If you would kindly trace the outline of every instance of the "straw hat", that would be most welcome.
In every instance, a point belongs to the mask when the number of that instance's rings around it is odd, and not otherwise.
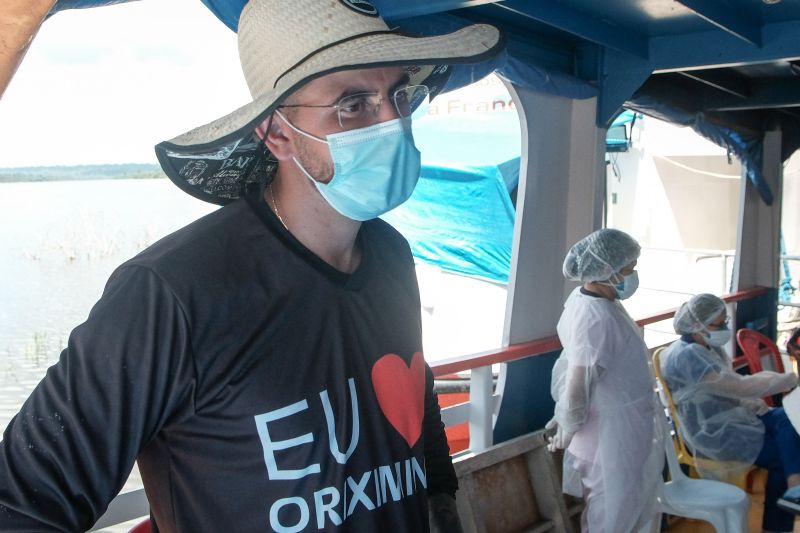
[[[389,66],[407,66],[413,83],[429,85],[432,97],[439,92],[449,76],[449,65],[476,63],[490,59],[500,52],[503,44],[499,30],[493,26],[476,24],[446,35],[427,37],[404,36],[388,27],[369,0],[250,0],[241,13],[238,30],[239,55],[242,67],[253,101],[223,117],[156,146],[156,152],[163,169],[174,183],[193,196],[212,203],[225,204],[241,196],[249,183],[258,183],[258,176],[269,175],[277,163],[268,158],[253,130],[289,95],[311,80],[330,73],[344,70]]]

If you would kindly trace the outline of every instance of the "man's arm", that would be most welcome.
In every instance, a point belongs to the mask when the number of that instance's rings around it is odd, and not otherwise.
[[[457,510],[456,501],[454,497],[448,494],[442,493],[434,494],[429,497],[429,523],[431,533],[462,533],[463,531]]]
[[[426,465],[429,514],[429,522],[432,533],[460,533],[462,529],[456,508],[455,494],[458,489],[458,482],[449,452],[449,447],[441,418],[437,395],[433,391],[433,375],[426,363],[426,387],[424,427],[425,457]]]
[[[184,313],[175,298],[154,273],[142,268],[129,266],[114,274],[86,322],[73,331],[58,363],[51,367],[6,430],[0,445],[0,531],[84,531],[91,527],[123,485],[141,448],[151,439],[180,404],[188,404],[189,386],[194,374],[189,353],[189,332]]]

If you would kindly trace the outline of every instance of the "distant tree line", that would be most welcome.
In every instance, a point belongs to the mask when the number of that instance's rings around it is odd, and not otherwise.
[[[123,179],[150,179],[166,177],[159,165],[153,164],[105,164],[103,165],[50,166],[28,167],[0,168],[0,183],[19,182],[59,181],[78,180]]]

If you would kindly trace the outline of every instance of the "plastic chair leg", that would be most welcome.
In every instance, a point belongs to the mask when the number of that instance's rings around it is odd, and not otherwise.
[[[710,521],[718,533],[748,533],[748,514],[750,503],[749,497],[745,497],[734,505],[730,505],[725,508],[723,516],[715,515]]]
[[[724,516],[712,515],[714,516],[708,517],[708,522],[710,522],[714,528],[717,533],[735,533],[731,530],[728,530],[727,521]]]
[[[749,497],[738,505],[729,507],[725,509],[725,515],[726,527],[725,531],[732,533],[748,533],[748,514],[750,503]]]

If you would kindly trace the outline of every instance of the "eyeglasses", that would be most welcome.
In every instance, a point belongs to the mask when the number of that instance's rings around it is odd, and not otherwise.
[[[355,129],[371,125],[378,114],[384,99],[378,92],[351,94],[342,98],[336,104],[326,105],[298,104],[278,106],[282,108],[306,107],[311,108],[331,108],[336,110],[339,124],[344,130]],[[426,103],[430,92],[428,87],[424,85],[413,85],[399,88],[390,95],[389,99],[393,104],[399,116],[405,118],[409,117]]]
[[[729,325],[730,319],[730,317],[726,316],[725,320],[723,322],[714,324],[710,324],[708,325],[709,327],[720,328],[725,328]]]

